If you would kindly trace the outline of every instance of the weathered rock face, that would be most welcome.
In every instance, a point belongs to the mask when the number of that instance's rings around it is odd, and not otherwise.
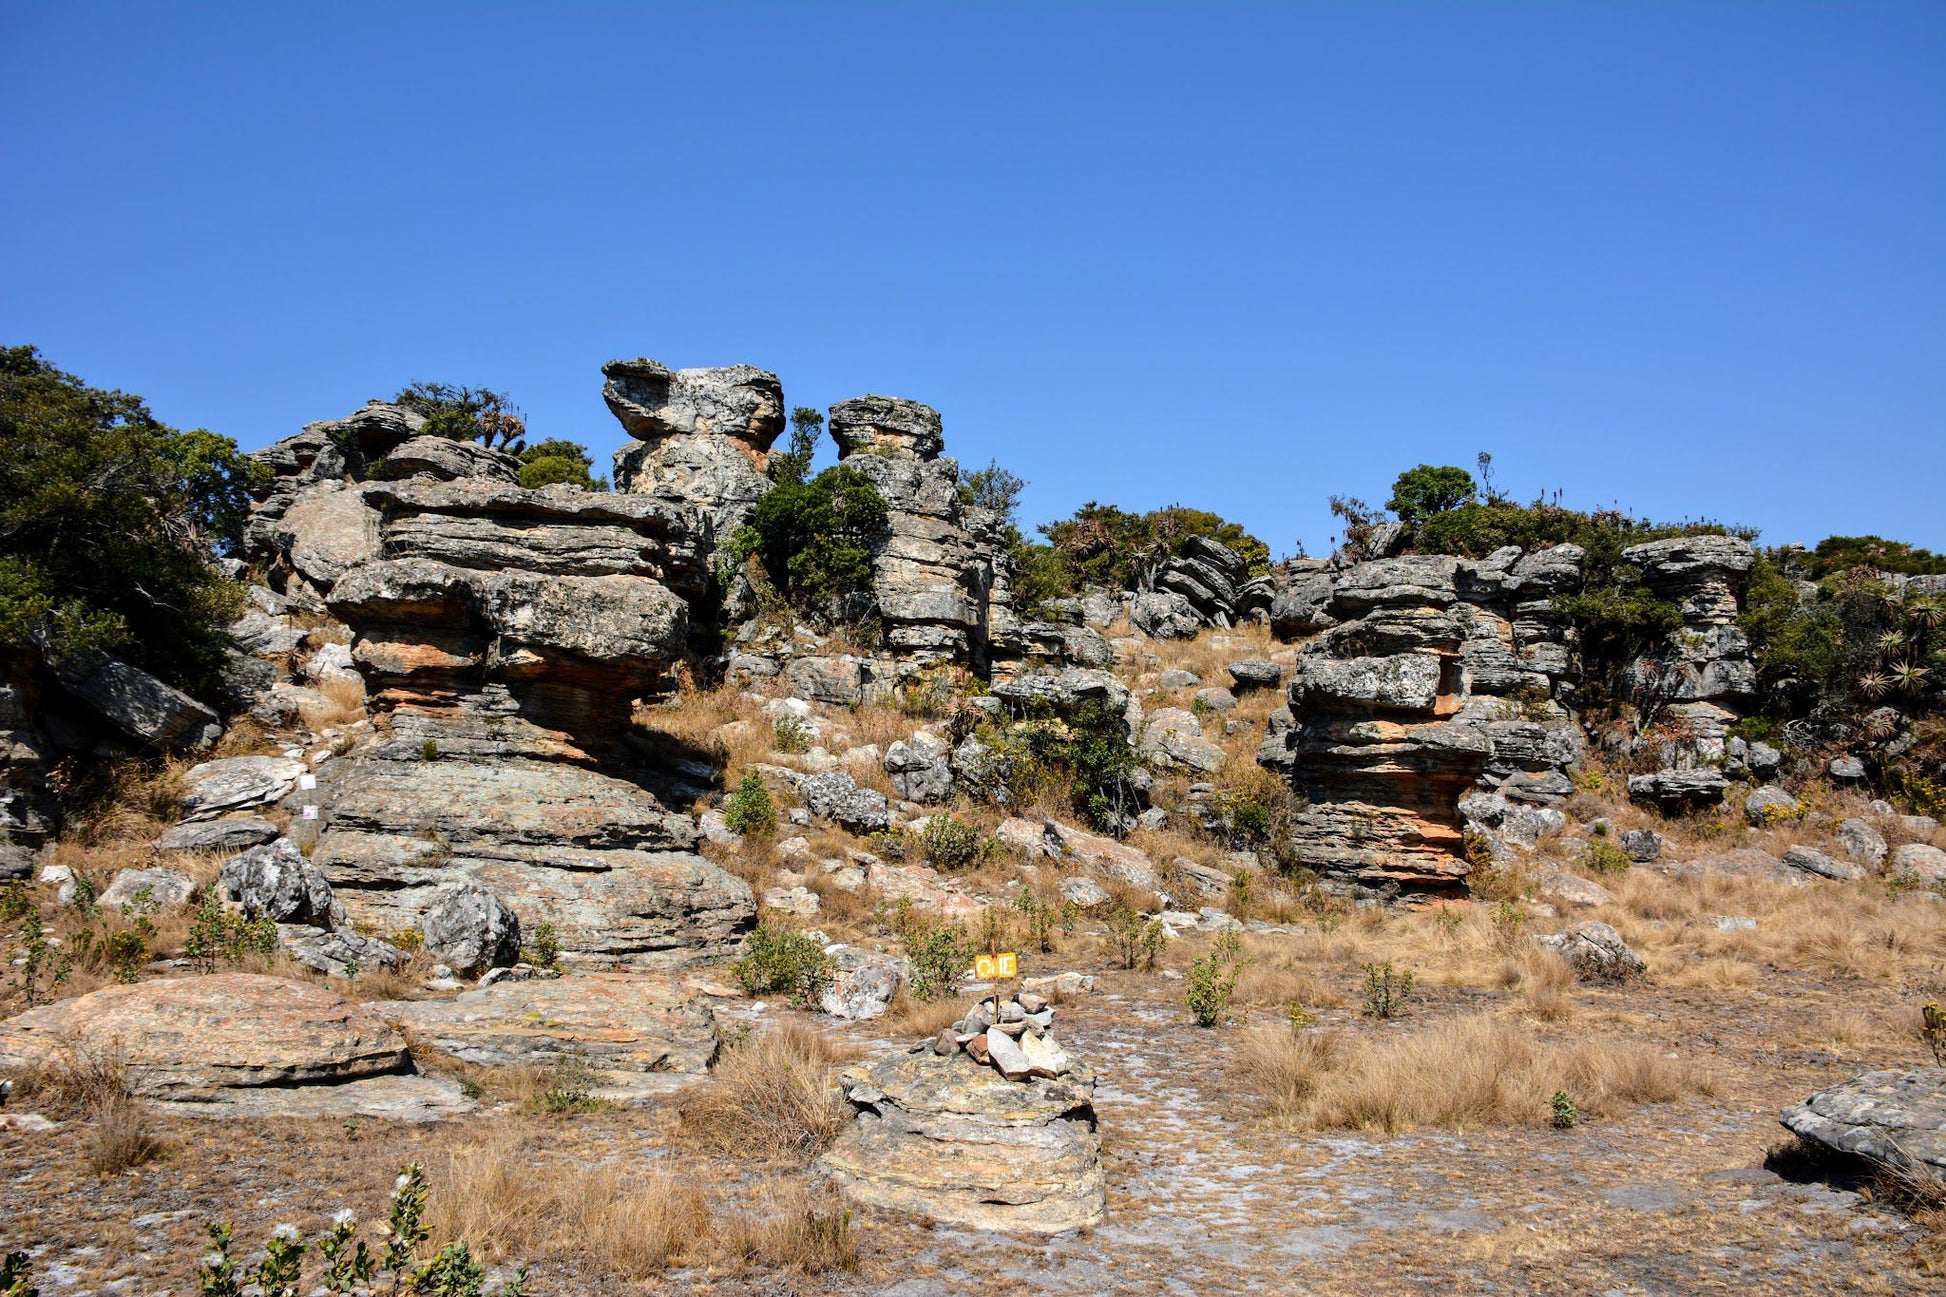
[[[857,1116],[822,1161],[854,1199],[876,1207],[910,1212],[963,1228],[1049,1234],[1092,1226],[1105,1216],[1105,1184],[1092,1104],[1093,1076],[1085,1067],[1073,1065],[1066,1076],[1012,1081],[963,1053],[941,1056],[928,1052],[897,1055],[845,1073],[846,1092]]]
[[[222,736],[223,726],[213,709],[123,660],[108,654],[89,653],[51,664],[52,674],[69,696],[115,730],[142,745],[172,751],[206,748]]]
[[[617,493],[647,496],[705,520],[708,527],[694,538],[706,554],[748,521],[756,503],[769,490],[768,451],[785,425],[784,395],[776,375],[750,366],[672,370],[652,359],[614,360],[603,366],[605,402],[634,440],[615,454],[614,479]]]
[[[1247,562],[1228,547],[1208,537],[1194,536],[1182,544],[1183,553],[1161,563],[1153,578],[1154,589],[1182,597],[1202,624],[1227,628],[1247,619],[1268,616],[1273,595],[1270,577],[1251,577]]]
[[[1923,1068],[1868,1073],[1815,1094],[1802,1103],[1786,1108],[1780,1117],[1783,1125],[1794,1133],[1839,1152],[1911,1174],[1946,1179],[1946,1068]]]
[[[389,740],[322,768],[316,790],[295,795],[320,806],[321,833],[309,859],[329,878],[351,917],[394,931],[419,924],[444,885],[471,880],[507,902],[524,928],[552,922],[564,952],[584,963],[662,966],[717,952],[736,942],[754,921],[755,901],[748,885],[693,852],[700,835],[692,818],[672,812],[643,785],[590,768],[567,736],[526,722],[506,696],[468,696],[451,712],[403,710],[392,713]]]
[[[340,916],[335,907],[333,890],[321,871],[304,858],[292,840],[281,838],[270,844],[254,847],[225,862],[219,879],[225,898],[240,905],[247,918],[267,918],[278,923],[300,923],[327,929],[337,926]]]

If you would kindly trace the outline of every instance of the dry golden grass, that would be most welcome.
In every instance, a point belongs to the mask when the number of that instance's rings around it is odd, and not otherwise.
[[[429,1167],[430,1195],[427,1222],[435,1247],[464,1239],[477,1254],[498,1262],[548,1255],[594,1254],[615,1274],[634,1279],[649,1279],[675,1266],[770,1267],[812,1273],[857,1267],[857,1245],[845,1213],[822,1208],[802,1184],[770,1182],[717,1190],[736,1204],[728,1210],[711,1200],[718,1173],[704,1163],[656,1164],[635,1175],[605,1163],[568,1177],[547,1177],[526,1149],[529,1128],[517,1125],[490,1129],[483,1138],[453,1145]]]
[[[87,1127],[81,1152],[90,1170],[99,1176],[109,1176],[159,1160],[169,1151],[146,1109],[129,1093],[126,1062],[119,1049],[91,1050],[71,1041],[61,1045],[59,1061],[52,1067],[25,1070],[14,1077],[21,1098],[31,1097],[39,1108],[62,1119],[81,1122]]]
[[[908,988],[902,985],[877,1024],[880,1034],[892,1037],[924,1038],[934,1036],[963,1017],[966,1011],[956,999],[948,998],[932,1001],[921,1000],[911,994]]]
[[[684,1145],[709,1154],[759,1162],[807,1161],[835,1140],[847,1115],[835,1072],[844,1055],[823,1036],[802,1022],[786,1021],[722,1053],[708,1080],[689,1089],[681,1098],[679,1135]]]
[[[1564,1089],[1584,1114],[1599,1117],[1633,1106],[1715,1094],[1717,1084],[1706,1071],[1637,1044],[1599,1039],[1546,1042],[1521,1019],[1478,1015],[1447,1020],[1402,1034],[1292,1032],[1288,1027],[1259,1028],[1244,1042],[1236,1064],[1239,1081],[1257,1097],[1262,1113],[1276,1123],[1298,1129],[1362,1129],[1392,1133],[1421,1129],[1544,1125],[1550,1118],[1549,1099]]]
[[[298,713],[305,726],[314,732],[333,727],[343,727],[366,717],[366,692],[361,679],[329,678],[309,686],[310,692],[317,695],[317,699],[306,698],[298,704]]]

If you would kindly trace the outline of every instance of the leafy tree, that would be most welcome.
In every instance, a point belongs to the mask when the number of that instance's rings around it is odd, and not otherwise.
[[[533,489],[561,483],[573,485],[592,491],[608,491],[609,484],[606,478],[592,475],[593,460],[583,445],[566,439],[548,439],[525,447],[517,453],[520,461],[519,480],[521,487]]]
[[[1081,506],[1072,517],[1040,527],[1053,552],[1051,561],[1034,554],[1029,560],[1055,569],[1040,574],[1043,585],[1062,587],[1055,593],[1066,593],[1091,584],[1113,589],[1140,589],[1161,562],[1181,554],[1190,539],[1199,536],[1218,541],[1235,551],[1254,575],[1269,571],[1269,549],[1263,542],[1215,513],[1174,505],[1140,514],[1092,501]]]
[[[1933,575],[1946,573],[1946,556],[1904,542],[1868,535],[1855,537],[1833,536],[1820,541],[1813,551],[1798,562],[1806,575],[1815,580],[1853,568],[1866,567],[1885,572],[1910,575]]]
[[[837,464],[807,482],[781,481],[757,503],[750,526],[740,529],[728,548],[728,562],[737,565],[754,552],[778,591],[800,607],[821,607],[833,600],[869,590],[872,582],[872,542],[885,531],[889,521],[888,507],[869,477],[855,468]]]
[[[194,689],[207,682],[229,644],[223,627],[241,611],[241,590],[211,566],[238,545],[253,489],[267,480],[271,470],[238,452],[235,442],[205,430],[179,431],[156,420],[139,396],[93,388],[47,363],[31,345],[0,349],[0,650],[15,656],[36,646],[56,656],[88,649],[114,650],[168,681]]]
[[[824,415],[814,407],[799,406],[792,409],[789,450],[771,454],[769,467],[772,480],[779,483],[802,484],[807,478],[825,422]]]
[[[393,401],[424,416],[427,421],[421,433],[461,441],[476,441],[487,447],[518,453],[524,448],[525,421],[512,409],[508,395],[488,389],[439,383],[415,382],[397,394]]]
[[[1415,527],[1433,516],[1476,500],[1477,490],[1472,474],[1460,467],[1421,464],[1400,474],[1396,480],[1387,507],[1403,522]]]

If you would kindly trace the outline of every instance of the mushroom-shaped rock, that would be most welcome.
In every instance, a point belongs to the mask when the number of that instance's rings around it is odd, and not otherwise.
[[[838,445],[841,459],[862,452],[911,456],[923,460],[935,459],[943,448],[942,422],[938,411],[929,406],[907,399],[869,394],[834,404],[829,411],[829,431]]]

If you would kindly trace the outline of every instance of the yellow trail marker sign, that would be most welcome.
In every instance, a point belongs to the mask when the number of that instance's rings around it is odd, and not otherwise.
[[[977,980],[990,981],[1014,978],[1017,972],[1017,956],[1015,952],[976,956],[975,974]]]

